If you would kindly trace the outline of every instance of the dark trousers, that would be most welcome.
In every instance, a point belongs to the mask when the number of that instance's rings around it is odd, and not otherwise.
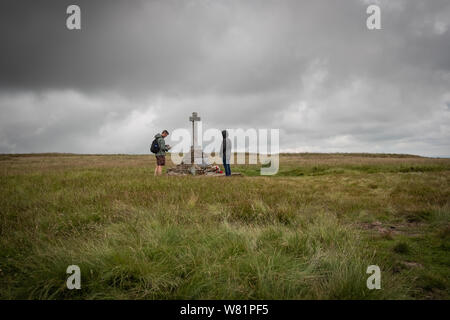
[[[226,163],[226,156],[224,156],[223,159],[223,164],[225,171],[226,176],[231,176],[231,171],[230,164],[228,163]]]

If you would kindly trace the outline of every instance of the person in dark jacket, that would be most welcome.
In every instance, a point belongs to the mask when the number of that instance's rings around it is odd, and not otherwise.
[[[231,141],[228,137],[228,133],[225,129],[222,132],[223,139],[220,150],[220,155],[223,161],[224,168],[226,175],[227,176],[231,176],[230,160],[231,156]]]
[[[158,144],[160,148],[158,152],[156,154],[156,166],[155,170],[154,175],[161,175],[162,173],[162,168],[165,164],[165,154],[170,148],[170,146],[166,145],[165,142],[164,138],[168,136],[169,132],[165,129],[160,135],[159,133],[155,135],[155,139],[157,139]]]

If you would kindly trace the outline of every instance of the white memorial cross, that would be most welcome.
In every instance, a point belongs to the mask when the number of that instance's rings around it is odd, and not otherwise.
[[[189,119],[192,123],[192,135],[193,141],[192,139],[191,156],[191,164],[194,165],[194,158],[195,144],[196,146],[195,139],[195,123],[196,121],[200,121],[201,119],[202,118],[198,117],[197,112],[193,112]]]

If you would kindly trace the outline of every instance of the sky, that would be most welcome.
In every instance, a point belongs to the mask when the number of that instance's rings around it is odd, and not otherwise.
[[[289,152],[356,152],[403,153],[437,157],[450,157],[450,0],[314,0],[227,0],[93,1],[1,0],[0,8],[0,153],[68,152],[73,153],[148,153],[153,136],[164,129],[190,128],[189,117],[194,110],[202,117],[204,129],[280,129],[280,151]],[[366,27],[367,7],[376,3],[381,9],[381,30],[370,30]],[[77,4],[81,9],[81,30],[67,30],[67,6]]]

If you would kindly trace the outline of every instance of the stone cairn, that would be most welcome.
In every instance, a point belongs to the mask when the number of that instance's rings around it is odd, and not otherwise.
[[[215,165],[200,165],[194,164],[195,174],[195,175],[216,176],[224,176],[225,174],[220,170],[219,166]],[[192,175],[193,168],[192,164],[186,164],[182,163],[182,164],[167,169],[167,175],[173,176],[177,176]]]

